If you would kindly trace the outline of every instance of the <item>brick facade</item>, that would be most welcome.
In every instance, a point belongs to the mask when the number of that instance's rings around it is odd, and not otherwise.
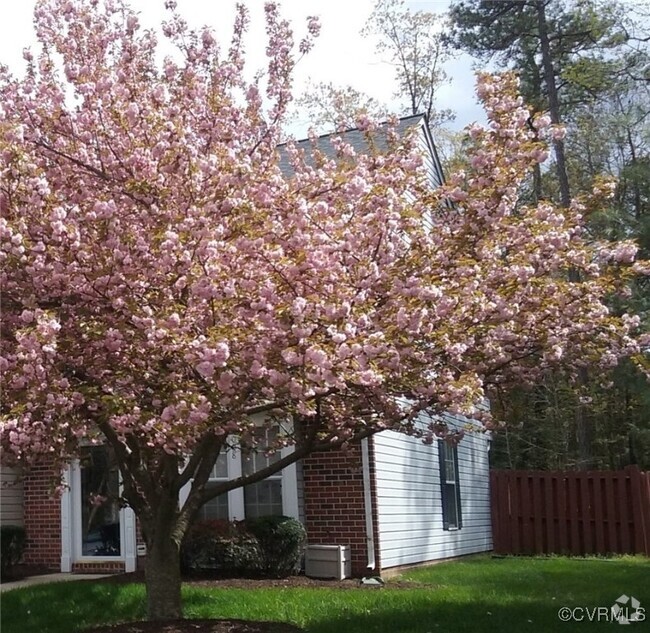
[[[352,572],[354,576],[368,575],[368,557],[361,448],[358,443],[345,450],[332,451],[310,455],[303,460],[304,506],[305,524],[309,544],[349,545],[352,559]],[[370,456],[371,482],[373,461],[371,452]],[[373,517],[373,525],[377,525],[376,517]],[[375,569],[379,569],[379,563],[377,559]],[[377,534],[374,543],[378,543]]]
[[[33,565],[57,571],[61,569],[62,540],[61,529],[61,497],[54,490],[58,476],[51,463],[43,463],[31,468],[24,478],[24,523],[27,539],[23,560],[26,565]],[[118,573],[124,571],[126,564],[122,561],[73,562],[72,569],[73,573]]]
[[[368,567],[368,554],[361,445],[355,444],[347,449],[314,454],[303,459],[304,510],[305,526],[310,544],[350,545],[353,575],[360,576],[374,573]],[[55,477],[52,466],[45,464],[32,469],[25,479],[24,486],[25,525],[28,541],[24,559],[24,563],[44,566],[53,570],[61,569],[61,499],[53,490]],[[89,562],[73,563],[73,573],[114,572],[124,571],[124,561]],[[375,549],[375,574],[380,570],[378,543],[374,465],[372,441],[369,441],[371,491]],[[143,543],[138,521],[136,527],[137,544]],[[138,568],[142,567],[143,557],[137,557]]]
[[[23,560],[25,564],[42,566],[54,570],[59,570],[61,563],[61,505],[60,496],[54,492],[57,474],[51,463],[44,463],[32,468],[25,477],[24,484],[24,523],[27,539],[27,545]]]
[[[104,574],[121,573],[125,572],[125,563],[122,561],[102,561],[98,562],[76,562],[72,564],[72,573],[83,574],[93,574],[100,573]]]

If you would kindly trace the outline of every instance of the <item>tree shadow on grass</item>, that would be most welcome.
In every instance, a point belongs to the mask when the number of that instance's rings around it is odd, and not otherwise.
[[[460,604],[422,601],[419,605],[410,604],[405,608],[370,610],[364,613],[347,612],[311,624],[305,628],[308,633],[500,633],[506,631],[524,631],[530,633],[581,633],[596,629],[603,630],[607,627],[611,628],[612,624],[606,621],[599,622],[589,621],[587,614],[577,612],[578,617],[583,616],[585,620],[564,622],[558,617],[558,611],[562,604],[526,600],[505,605],[494,606],[488,602],[476,601]]]
[[[458,600],[447,598],[435,589],[361,589],[322,593],[317,589],[309,590],[298,600],[290,590],[285,594],[286,608],[284,620],[302,626],[307,633],[500,633],[511,630],[539,633],[556,632],[562,633],[583,632],[596,628],[602,630],[613,625],[601,616],[601,622],[590,620],[586,610],[574,612],[584,620],[564,622],[557,614],[561,607],[610,608],[616,596],[604,604],[564,602],[560,596],[554,600],[544,596],[530,596],[530,588],[522,590],[521,594],[510,595],[505,599],[494,585],[489,592],[498,594],[493,603],[487,594],[479,600],[473,599],[469,593]],[[212,617],[223,609],[227,612],[228,597],[221,592],[197,592],[185,597],[186,608],[200,615],[202,609],[212,608]],[[262,604],[255,604],[255,591],[250,591],[246,600],[235,598],[232,602],[244,611],[240,613],[224,612],[223,617],[239,616],[248,619],[268,620],[269,613]],[[275,619],[283,615],[278,611],[274,611]],[[215,608],[218,601],[222,604]]]
[[[78,582],[67,582],[9,591],[2,594],[2,633],[75,633],[91,626],[143,618],[145,614],[145,594],[143,585],[121,585],[83,580]]]

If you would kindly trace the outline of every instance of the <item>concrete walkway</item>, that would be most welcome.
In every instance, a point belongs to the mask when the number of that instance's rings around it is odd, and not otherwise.
[[[36,575],[27,577],[23,579],[14,581],[7,582],[0,584],[0,593],[14,589],[56,582],[63,582],[79,580],[94,580],[107,577],[107,574],[83,574],[61,573],[51,573],[53,574]]]

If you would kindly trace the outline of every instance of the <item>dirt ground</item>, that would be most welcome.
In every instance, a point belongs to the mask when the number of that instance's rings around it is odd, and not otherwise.
[[[350,589],[360,587],[360,579],[330,580],[323,580],[307,578],[304,574],[277,579],[217,578],[206,575],[187,575],[183,577],[183,582],[200,586],[217,588],[222,587],[229,587],[247,589],[271,587],[318,587]],[[102,581],[121,583],[144,582],[144,574],[141,570],[133,573],[113,575]]]
[[[264,622],[251,622],[239,620],[176,620],[162,623],[158,622],[142,622],[121,624],[110,626],[106,626],[89,630],[85,633],[299,633],[304,630],[286,623]]]
[[[192,620],[169,621],[164,623],[154,622],[143,622],[122,624],[91,629],[86,633],[299,633],[302,629],[285,623],[269,622],[256,622],[237,620]],[[320,587],[354,589],[360,587],[359,579],[333,580],[316,580],[301,575],[278,579],[217,578],[194,576],[185,577],[183,582],[205,587],[230,587],[248,589],[274,587]],[[103,582],[127,583],[144,581],[143,571],[126,574],[119,574],[103,580]]]

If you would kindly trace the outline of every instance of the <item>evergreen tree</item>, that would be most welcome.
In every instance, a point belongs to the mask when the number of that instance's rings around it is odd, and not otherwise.
[[[620,240],[634,236],[646,256],[649,243],[648,199],[650,159],[648,151],[650,103],[646,81],[650,74],[647,40],[632,8],[618,2],[537,0],[508,1],[464,0],[453,5],[450,11],[452,28],[446,39],[447,44],[464,50],[483,61],[491,60],[516,70],[521,77],[523,95],[540,111],[548,111],[552,121],[567,126],[569,133],[566,139],[557,139],[554,145],[555,168],[549,172],[536,171],[530,198],[554,198],[566,207],[575,196],[591,189],[594,179],[603,172],[619,179],[614,203],[588,220],[592,239]],[[508,434],[498,438],[494,457],[496,464],[523,467],[615,467],[627,461],[650,462],[646,435],[650,435],[650,401],[647,382],[639,379],[632,368],[625,365],[613,371],[606,381],[612,386],[607,391],[584,370],[578,381],[570,384],[564,377],[551,373],[534,390],[501,392],[494,403],[511,425]],[[641,282],[632,287],[629,298],[612,303],[611,309],[618,313],[631,310],[648,315],[648,287]]]

